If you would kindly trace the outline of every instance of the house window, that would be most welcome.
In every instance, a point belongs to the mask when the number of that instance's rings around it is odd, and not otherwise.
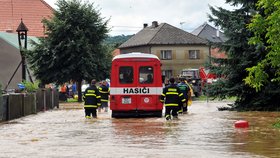
[[[172,51],[170,50],[161,50],[161,59],[166,60],[171,60],[172,58]]]
[[[200,50],[189,50],[189,59],[200,59]]]
[[[165,76],[166,79],[170,79],[172,76],[172,70],[162,70],[162,75]]]

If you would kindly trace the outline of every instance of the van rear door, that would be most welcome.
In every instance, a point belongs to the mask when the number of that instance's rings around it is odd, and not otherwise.
[[[118,82],[118,87],[120,87],[120,91],[121,95],[117,95],[116,98],[117,104],[119,104],[118,109],[118,110],[122,110],[126,111],[133,110],[137,109],[136,105],[137,103],[137,99],[135,94],[134,96],[134,87],[136,87],[135,71],[136,67],[132,62],[120,62],[120,64],[116,67],[118,70],[118,77],[116,75],[116,78],[118,78]]]
[[[137,64],[137,70],[136,70],[138,77],[137,87],[139,87],[139,93],[137,96],[137,109],[140,110],[155,110],[155,109],[157,105],[158,96],[156,95],[155,94],[157,88],[156,87],[157,80],[155,67],[154,62],[141,62],[141,64]]]

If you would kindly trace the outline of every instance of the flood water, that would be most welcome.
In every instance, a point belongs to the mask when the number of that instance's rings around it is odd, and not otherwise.
[[[135,118],[117,119],[111,118],[110,113],[98,113],[98,119],[84,119],[84,112],[82,108],[74,109],[70,108],[64,109],[57,109],[32,115],[0,124],[0,158],[6,157],[57,158],[83,157],[120,158],[134,157],[141,158],[165,158],[169,157],[184,158],[240,158],[279,157],[280,153],[280,129],[273,128],[272,125],[280,115],[280,113],[274,112],[244,112],[218,111],[217,107],[225,106],[228,102],[194,102],[190,108],[188,114],[179,115],[180,120],[167,121],[163,118]],[[249,123],[249,128],[243,129],[236,129],[233,124],[238,120],[247,120]]]

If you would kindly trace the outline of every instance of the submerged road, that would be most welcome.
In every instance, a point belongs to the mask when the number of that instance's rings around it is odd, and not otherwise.
[[[218,111],[216,107],[226,106],[228,102],[196,102],[196,100],[190,108],[188,114],[179,115],[180,120],[167,121],[163,118],[135,118],[117,119],[111,118],[110,113],[102,112],[98,114],[98,119],[85,119],[82,105],[73,105],[69,104],[60,106],[61,108],[32,115],[0,124],[0,158],[14,158],[18,157],[39,158],[66,158],[79,157],[86,158],[90,157],[111,158],[125,158],[129,157],[146,158],[165,158],[169,157],[182,158],[240,158],[279,157],[280,153],[280,130],[271,127],[276,118],[280,117],[280,114],[275,112],[244,112]],[[249,128],[241,129],[234,128],[234,123],[240,119],[249,121]]]

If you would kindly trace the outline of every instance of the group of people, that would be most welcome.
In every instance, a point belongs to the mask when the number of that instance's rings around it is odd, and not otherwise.
[[[163,94],[162,92],[160,100],[165,106],[165,116],[166,120],[174,119],[178,118],[178,114],[182,114],[188,111],[188,100],[189,100],[191,96],[190,94],[191,88],[187,83],[187,81],[183,78],[180,79],[180,83],[176,84],[174,78],[170,78],[169,81],[170,84],[166,86],[163,90]],[[84,101],[85,117],[88,118],[96,118],[97,116],[97,109],[99,113],[103,109],[105,109],[105,112],[108,112],[108,104],[110,92],[110,89],[106,81],[102,81],[98,88],[96,85],[97,83],[95,79],[93,79],[90,86],[85,90],[83,97]]]
[[[67,101],[67,98],[74,98],[74,96],[77,92],[76,85],[75,81],[74,83],[69,83],[71,84],[66,83],[62,84],[59,88],[59,92],[60,94],[59,99],[63,101]]]
[[[105,109],[105,112],[108,112],[108,105],[110,90],[108,83],[105,80],[101,82],[101,83],[98,88],[96,85],[97,82],[94,78],[91,82],[91,84],[85,91],[83,95],[84,102],[85,116],[87,119],[92,118],[96,118],[97,116],[97,108],[99,113],[103,109]]]
[[[191,88],[187,83],[187,81],[183,78],[180,79],[180,83],[176,84],[174,78],[170,78],[169,81],[170,84],[165,87],[161,96],[160,100],[165,106],[165,116],[166,120],[174,119],[176,119],[178,118],[178,114],[182,114],[188,111],[188,100],[189,100],[191,96],[190,94]]]

